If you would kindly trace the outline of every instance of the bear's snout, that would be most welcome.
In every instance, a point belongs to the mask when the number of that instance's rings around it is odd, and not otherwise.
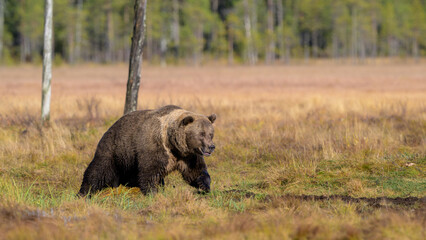
[[[214,144],[207,146],[206,146],[200,149],[202,149],[201,153],[202,151],[202,155],[206,156],[210,156],[213,152],[215,150],[215,146]]]

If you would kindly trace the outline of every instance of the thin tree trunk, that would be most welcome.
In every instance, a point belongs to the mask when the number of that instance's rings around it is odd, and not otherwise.
[[[400,43],[397,37],[394,37],[393,40],[394,48],[392,48],[396,50],[394,52],[394,56],[395,56],[399,55],[400,51],[399,49],[400,47]]]
[[[289,64],[290,63],[291,49],[290,38],[288,37],[286,37],[285,48],[285,57],[284,62],[285,64]]]
[[[134,20],[134,24],[132,41],[131,52],[129,63],[129,73],[127,85],[126,97],[124,111],[124,115],[137,109],[138,94],[140,83],[142,63],[143,43],[144,41],[146,12],[147,0],[135,0],[134,11],[135,11]]]
[[[366,51],[365,42],[364,33],[361,29],[361,31],[359,31],[359,36],[360,34],[359,39],[360,39],[359,42],[359,47],[358,45],[359,50],[360,62],[363,63],[364,63],[366,56]]]
[[[217,12],[218,10],[219,4],[219,0],[211,0],[211,9],[213,12]]]
[[[389,56],[391,57],[395,57],[399,52],[399,44],[397,38],[393,36],[389,36],[388,39]]]
[[[309,34],[310,36],[309,32],[306,31],[304,34],[304,38],[303,36],[304,42],[304,55],[305,63],[308,63],[310,55],[309,50]]]
[[[81,59],[81,52],[82,32],[82,23],[83,19],[82,16],[83,4],[83,0],[77,0],[77,11],[76,24],[75,43],[75,51],[74,58],[76,62],[79,62]]]
[[[179,24],[179,0],[173,0],[173,19],[171,32],[173,44],[173,50],[176,60],[179,58],[179,47],[180,43]]]
[[[38,44],[36,39],[32,39],[29,43],[30,55],[30,62],[32,62],[35,58],[37,54],[38,56],[37,47],[40,44]],[[54,53],[55,52],[54,37],[53,35],[52,37],[52,53]]]
[[[232,65],[234,60],[233,47],[234,42],[233,41],[233,28],[232,24],[229,24],[228,27],[228,65]]]
[[[351,57],[354,64],[357,60],[357,48],[358,44],[357,29],[358,29],[357,22],[357,10],[355,6],[353,6],[352,9],[351,18],[352,16],[352,26],[351,35],[352,39],[351,44]]]
[[[210,32],[210,42],[208,45],[209,50],[214,54],[215,59],[218,59],[218,51],[215,51],[214,47],[212,46],[215,46],[217,41],[218,41],[218,25],[216,20],[213,20]],[[211,10],[213,14],[214,15],[218,14],[219,0],[212,0],[211,3]]]
[[[278,25],[277,38],[280,57],[281,62],[285,62],[285,58],[284,39],[284,31],[283,20],[284,16],[283,5],[282,0],[277,0],[277,11]]]
[[[258,59],[258,51],[256,43],[256,39],[255,37],[256,35],[258,30],[257,25],[258,20],[257,15],[257,1],[259,0],[252,0],[252,4],[251,8],[252,14],[251,28],[252,30],[253,48],[253,53],[254,63],[257,63]]]
[[[167,45],[167,41],[166,36],[164,30],[163,31],[160,42],[160,62],[161,66],[165,67],[166,65],[166,59]]]
[[[21,63],[24,63],[26,61],[27,51],[26,43],[27,41],[25,36],[24,33],[20,33],[20,59]]]
[[[332,12],[332,54],[333,60],[336,60],[339,56],[339,47],[338,30],[337,17],[340,12],[340,7],[339,9],[333,1],[333,5],[332,5],[334,9]]]
[[[203,25],[204,24],[200,23],[198,25],[195,33],[197,41],[197,45],[194,49],[193,59],[194,63],[194,65],[198,66],[201,62],[202,57],[203,45]]]
[[[299,24],[298,17],[299,13],[298,4],[294,4],[293,7],[292,22],[291,27],[291,31],[292,37],[294,33],[298,31],[298,22]],[[290,61],[291,55],[291,49],[294,45],[294,41],[291,37],[287,36],[286,39],[286,63],[287,65]],[[286,7],[287,5],[290,9],[291,4],[292,3],[288,4],[287,2]]]
[[[338,59],[339,57],[339,49],[338,32],[338,27],[336,21],[336,15],[334,12],[333,17],[333,24],[332,41],[332,51],[333,59]]]
[[[247,43],[246,49],[246,53],[247,61],[250,63],[248,64],[254,65],[256,61],[254,54],[254,44],[252,34],[251,24],[250,17],[250,11],[248,3],[248,0],[244,0],[244,19],[245,35]]]
[[[107,41],[106,43],[107,47],[107,51],[106,62],[110,62],[114,61],[114,30],[112,8],[112,0],[109,0],[107,8]]]
[[[317,58],[318,56],[318,30],[314,29],[316,30],[313,30],[312,34],[312,38],[313,54],[313,58]]]
[[[100,29],[96,27],[94,29],[94,37],[92,43],[91,49],[92,49],[92,58],[95,62],[99,63],[103,59],[102,56],[104,54],[102,50],[101,52],[102,46],[101,47],[102,41],[100,37]]]
[[[377,51],[378,53],[377,46],[377,40],[378,32],[377,34],[378,29],[377,18],[375,13],[374,12],[372,19],[372,49],[371,56],[374,58],[378,57],[377,56]]]
[[[390,36],[389,35],[387,39],[388,47],[388,56],[391,57],[393,56],[393,52],[392,37]]]
[[[419,61],[419,45],[416,37],[414,37],[412,43],[412,51],[413,57],[415,60],[417,64]]]
[[[4,24],[4,14],[5,4],[4,0],[0,0],[0,63],[2,62],[3,56],[3,42]]]
[[[72,64],[75,62],[74,55],[75,48],[74,43],[74,39],[73,30],[69,28],[67,30],[67,43],[68,45],[67,50],[65,56],[67,56],[67,61]]]
[[[339,47],[337,34],[334,29],[332,36],[332,47],[333,55],[333,59],[338,59],[339,57]]]
[[[266,63],[268,64],[273,63],[275,56],[275,50],[274,31],[274,7],[273,0],[267,0],[267,33],[268,41],[266,55]]]
[[[41,117],[42,123],[50,121],[50,107],[51,89],[52,67],[51,69],[52,61],[52,26],[53,4],[53,0],[45,0],[45,13],[44,36],[43,59],[43,65],[42,88],[42,104]]]

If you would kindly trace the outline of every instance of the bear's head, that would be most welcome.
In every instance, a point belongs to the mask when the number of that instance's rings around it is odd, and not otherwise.
[[[184,131],[185,141],[188,153],[200,155],[205,156],[210,156],[214,150],[215,146],[213,142],[214,132],[213,124],[216,119],[216,115],[214,114],[207,117],[202,115],[189,115],[184,117],[180,122],[180,128]]]

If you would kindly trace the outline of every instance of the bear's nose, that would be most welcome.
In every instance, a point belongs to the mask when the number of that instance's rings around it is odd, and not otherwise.
[[[215,145],[210,145],[209,148],[210,151],[213,151],[215,149]]]

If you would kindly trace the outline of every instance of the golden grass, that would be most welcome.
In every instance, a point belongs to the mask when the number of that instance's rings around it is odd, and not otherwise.
[[[93,154],[100,137],[122,113],[127,68],[123,66],[88,66],[62,67],[55,69],[53,82],[52,121],[50,127],[41,127],[39,120],[40,96],[40,69],[30,66],[0,69],[0,238],[15,239],[124,239],[185,239],[189,238],[242,239],[421,239],[425,237],[426,147],[426,78],[424,65],[341,66],[337,65],[248,67],[174,67],[164,68],[145,66],[140,97],[140,108],[154,108],[167,104],[175,104],[196,112],[218,115],[215,138],[217,149],[213,156],[206,159],[212,178],[212,193],[201,196],[182,181],[177,173],[166,178],[166,187],[157,194],[144,196],[135,188],[106,189],[89,200],[76,197],[83,173]],[[395,200],[376,197],[401,198]]]

